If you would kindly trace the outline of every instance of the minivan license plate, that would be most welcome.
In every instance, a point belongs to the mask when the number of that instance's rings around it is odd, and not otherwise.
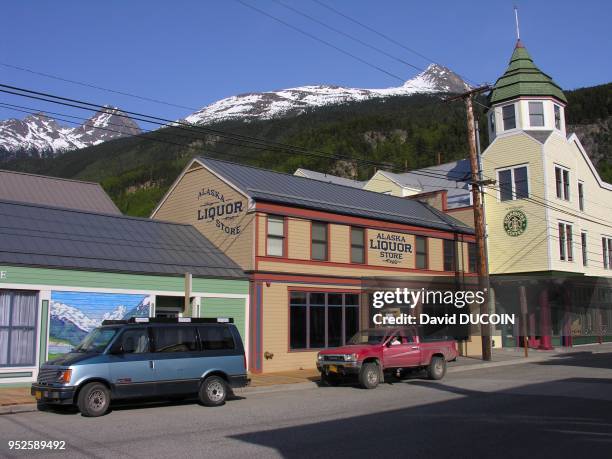
[[[338,373],[338,369],[336,365],[329,365],[328,370],[330,372]]]
[[[35,396],[36,400],[38,400],[42,399],[42,392],[40,391],[35,391]]]

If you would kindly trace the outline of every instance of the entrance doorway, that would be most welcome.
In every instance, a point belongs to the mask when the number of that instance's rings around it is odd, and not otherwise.
[[[155,318],[177,318],[183,315],[184,311],[184,297],[166,296],[157,296],[155,306]]]

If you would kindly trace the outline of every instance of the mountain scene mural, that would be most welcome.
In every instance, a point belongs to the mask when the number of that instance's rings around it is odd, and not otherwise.
[[[103,320],[124,320],[133,317],[148,317],[150,310],[150,296],[138,294],[114,294],[90,292],[71,292],[53,291],[51,296],[50,309],[49,360],[70,351],[91,331],[101,325]]]

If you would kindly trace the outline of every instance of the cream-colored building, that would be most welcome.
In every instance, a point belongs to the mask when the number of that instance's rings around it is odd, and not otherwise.
[[[490,106],[487,114],[490,143],[482,155],[484,179],[494,179],[496,184],[485,187],[485,207],[489,269],[492,276],[521,274],[526,278],[548,278],[550,282],[567,283],[561,290],[539,284],[537,293],[528,298],[530,321],[528,334],[531,345],[548,348],[556,344],[572,345],[573,337],[581,336],[580,330],[593,334],[605,335],[612,318],[608,308],[588,308],[596,303],[593,298],[580,300],[575,294],[581,278],[595,281],[599,278],[612,279],[612,186],[601,179],[576,135],[566,133],[565,114],[567,98],[552,79],[537,68],[522,43],[518,40],[506,71],[497,81],[490,95]],[[576,288],[568,288],[567,279],[571,277]]]

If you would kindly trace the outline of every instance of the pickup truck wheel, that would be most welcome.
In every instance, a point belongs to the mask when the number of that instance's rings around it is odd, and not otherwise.
[[[446,372],[446,361],[443,357],[439,356],[433,356],[429,365],[427,368],[427,374],[429,379],[435,380],[439,380],[443,378]]]
[[[370,362],[362,365],[359,375],[359,382],[362,387],[366,389],[373,389],[377,387],[380,381],[380,371],[378,366],[376,363]]]
[[[204,380],[200,387],[199,394],[199,400],[203,405],[211,407],[220,406],[224,404],[228,393],[228,388],[225,380],[218,376],[210,376]]]
[[[77,401],[77,405],[82,415],[86,417],[96,417],[104,415],[107,411],[110,405],[110,392],[106,386],[101,383],[94,382],[85,385],[79,392]]]

